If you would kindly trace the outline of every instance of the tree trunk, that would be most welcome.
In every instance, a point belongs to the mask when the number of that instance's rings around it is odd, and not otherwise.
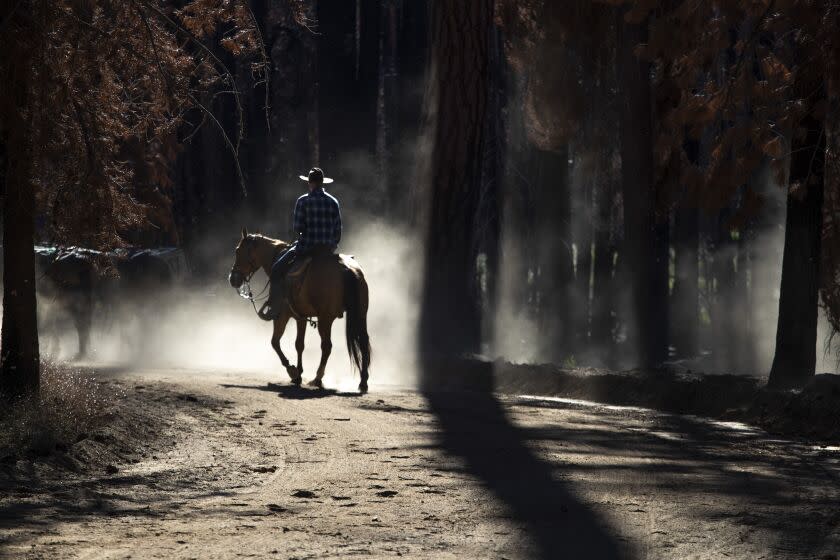
[[[710,274],[707,278],[712,279],[713,295],[711,309],[712,343],[714,367],[720,371],[732,372],[736,361],[735,356],[737,352],[739,320],[734,310],[737,291],[737,270],[738,250],[736,242],[727,226],[734,209],[723,209],[719,214],[717,228],[713,235],[713,261]]]
[[[787,212],[775,354],[768,382],[769,387],[781,389],[803,386],[815,373],[817,336],[819,274],[823,196],[823,168],[825,156],[825,136],[822,122],[809,118],[802,124],[808,131],[803,140],[794,142],[792,149],[790,188],[787,199]]]
[[[674,244],[675,248],[675,279],[672,297],[673,307],[672,334],[677,355],[681,357],[690,357],[698,354],[699,300],[698,282],[699,276],[699,232],[698,209],[690,207],[677,209],[675,217]]]
[[[39,352],[36,307],[34,239],[35,232],[34,207],[34,188],[31,183],[33,148],[32,138],[26,136],[30,128],[22,116],[31,97],[31,57],[19,56],[6,83],[10,86],[8,95],[13,96],[5,142],[9,150],[6,174],[3,214],[3,303],[2,330],[0,336],[0,391],[7,396],[19,396],[36,393],[39,386]]]
[[[253,151],[262,154],[265,162],[261,179],[265,190],[267,228],[284,238],[292,231],[291,215],[295,200],[301,193],[301,185],[298,176],[317,163],[319,155],[318,142],[318,37],[295,20],[293,5],[287,2],[270,2],[265,34],[271,66],[270,79],[270,134],[267,145]],[[307,17],[316,19],[317,2],[313,0],[307,5]]]
[[[355,3],[344,0],[318,0],[316,12],[319,32],[315,35],[317,45],[317,102],[314,108],[317,114],[310,130],[317,131],[317,137],[311,138],[310,143],[318,146],[317,163],[330,176],[339,177],[344,186],[342,202],[349,206],[359,203],[364,204],[376,213],[384,213],[388,194],[379,189],[387,186],[377,172],[377,146],[379,138],[378,118],[386,119],[385,112],[379,110],[380,92],[381,78],[380,49],[382,37],[380,30],[382,12],[385,8],[380,0],[361,0]],[[385,139],[383,150],[390,147]]]
[[[675,212],[674,225],[675,275],[672,296],[672,338],[678,357],[691,357],[698,354],[699,347],[699,216],[695,201],[684,198]],[[700,143],[691,139],[685,146],[689,161],[695,165],[699,160]]]
[[[594,195],[593,174],[587,173],[579,181],[573,181],[576,193],[572,201],[573,213],[571,217],[573,223],[572,227],[575,244],[575,274],[573,295],[570,299],[570,321],[566,336],[569,351],[579,363],[581,358],[588,355],[591,310],[590,293],[593,261],[592,256],[595,218],[593,201]],[[589,155],[575,153],[573,157],[576,166],[587,168],[585,161]],[[573,176],[580,177],[581,173],[573,172]]]
[[[651,249],[652,254],[646,258],[651,261],[651,271],[652,281],[648,289],[648,317],[649,323],[648,332],[644,340],[647,358],[644,363],[649,367],[657,367],[669,358],[669,334],[670,330],[669,289],[670,241],[670,223],[667,215],[657,217],[655,207],[658,203],[654,202],[650,211],[652,215],[654,244]]]
[[[636,56],[635,48],[647,41],[647,22],[638,25],[628,24],[621,26],[619,65],[620,69],[620,82],[623,88],[620,129],[622,157],[622,173],[625,231],[622,264],[631,286],[631,316],[628,322],[628,342],[636,348],[638,364],[643,367],[656,367],[667,358],[667,228],[667,223],[656,222],[652,126],[652,110],[650,64]]]
[[[506,148],[503,119],[505,98],[504,79],[505,67],[501,31],[494,26],[489,34],[487,100],[487,117],[485,121],[485,136],[482,160],[481,191],[479,203],[478,219],[479,251],[484,256],[483,279],[484,306],[482,310],[484,317],[482,339],[484,343],[491,344],[495,338],[494,326],[499,300],[499,269],[501,254],[502,184],[504,177],[504,160]]]
[[[428,55],[429,25],[429,11],[428,0],[396,0],[398,5],[397,36],[397,64],[394,89],[400,93],[396,98],[396,122],[395,127],[400,136],[400,144],[394,146],[393,158],[395,171],[392,175],[389,196],[389,213],[395,221],[408,222],[416,214],[410,194],[416,186],[412,171],[416,171],[417,167],[416,155],[419,147],[417,143],[423,122],[423,89],[417,85],[428,83],[425,75]]]
[[[739,236],[737,244],[737,265],[734,290],[735,296],[732,311],[738,319],[736,335],[737,346],[733,356],[734,363],[733,368],[737,373],[750,374],[754,373],[755,355],[755,331],[751,311],[751,302],[749,286],[749,271],[751,264],[751,235],[748,230],[748,225],[739,229]]]
[[[394,208],[394,192],[398,183],[398,167],[396,159],[400,131],[398,125],[398,105],[399,93],[397,88],[398,82],[398,21],[400,0],[380,0],[379,54],[376,149],[379,189],[383,194],[383,205],[389,214]]]
[[[602,157],[600,168],[605,171],[599,175],[599,181],[595,188],[594,201],[596,215],[594,236],[595,252],[593,267],[592,307],[591,316],[591,345],[599,364],[610,364],[610,358],[614,351],[615,305],[614,265],[617,246],[617,232],[621,230],[616,221],[617,178],[612,168],[613,150],[609,148]]]
[[[552,362],[562,362],[574,352],[571,346],[572,330],[570,323],[573,316],[570,301],[574,288],[574,263],[570,229],[571,213],[568,154],[567,146],[558,152],[533,149],[534,155],[533,174],[536,187],[535,202],[536,239],[526,250],[536,250],[538,273],[535,281],[538,292],[538,319],[542,337],[541,357]]]
[[[475,220],[479,199],[486,116],[489,33],[493,24],[493,0],[454,3],[436,0],[431,5],[431,66],[427,107],[432,145],[427,190],[430,200],[420,341],[423,356],[448,358],[479,350],[481,326],[476,279]]]
[[[753,356],[755,360],[755,371],[769,371],[772,363],[775,341],[773,337],[764,335],[776,327],[778,310],[777,291],[780,285],[784,242],[784,228],[786,201],[786,191],[778,185],[775,179],[775,173],[765,163],[756,177],[754,184],[760,200],[759,210],[750,225],[751,233],[750,253],[751,257],[750,285],[749,296],[751,321],[753,325]]]

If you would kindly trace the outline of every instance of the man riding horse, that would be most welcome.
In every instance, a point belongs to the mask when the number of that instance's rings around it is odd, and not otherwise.
[[[307,177],[300,178],[309,182],[309,193],[299,198],[295,207],[294,226],[297,239],[291,243],[242,230],[242,236],[235,250],[235,259],[229,275],[230,285],[239,291],[259,269],[270,276],[271,288],[269,299],[259,315],[274,322],[271,344],[294,385],[301,384],[303,371],[302,358],[307,319],[315,318],[321,341],[321,357],[316,374],[309,384],[321,388],[326,365],[332,350],[331,329],[334,321],[344,316],[347,347],[351,363],[360,373],[359,391],[367,391],[371,351],[367,325],[369,291],[362,269],[351,255],[332,255],[341,237],[341,222],[338,201],[323,190],[323,184],[331,182],[320,169],[313,168]],[[282,351],[280,342],[287,322],[293,317],[297,326],[296,340],[297,364],[293,365]],[[297,271],[290,271],[294,259],[306,255],[315,256],[320,253],[327,254],[329,258],[314,258],[301,264]],[[289,271],[289,281],[283,279]]]
[[[333,254],[341,240],[342,228],[339,202],[336,198],[325,191],[323,185],[334,182],[329,178],[325,178],[322,170],[316,167],[310,170],[308,176],[300,176],[301,180],[307,181],[309,192],[298,198],[295,207],[293,217],[293,231],[297,239],[288,249],[284,251],[272,266],[270,277],[270,297],[258,315],[266,321],[272,321],[279,317],[287,296],[286,292],[285,277],[297,259],[309,256]]]

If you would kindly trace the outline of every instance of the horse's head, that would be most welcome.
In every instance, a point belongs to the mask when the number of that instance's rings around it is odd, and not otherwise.
[[[239,289],[244,282],[248,281],[251,277],[260,267],[257,256],[257,239],[247,233],[247,229],[243,227],[242,232],[242,236],[235,250],[235,259],[229,275],[229,281],[232,287]]]

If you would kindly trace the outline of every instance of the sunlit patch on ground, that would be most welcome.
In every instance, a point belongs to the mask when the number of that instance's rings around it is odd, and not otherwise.
[[[517,397],[525,400],[561,403],[577,407],[594,408],[616,411],[651,412],[650,409],[639,407],[626,406],[608,405],[587,400],[569,398],[527,395],[517,395]]]

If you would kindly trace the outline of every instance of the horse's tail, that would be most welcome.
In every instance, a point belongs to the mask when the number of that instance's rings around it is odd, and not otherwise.
[[[343,272],[344,294],[346,313],[346,341],[349,355],[353,364],[361,373],[364,381],[366,381],[371,355],[371,349],[367,327],[368,289],[364,278],[351,269],[345,268]]]

